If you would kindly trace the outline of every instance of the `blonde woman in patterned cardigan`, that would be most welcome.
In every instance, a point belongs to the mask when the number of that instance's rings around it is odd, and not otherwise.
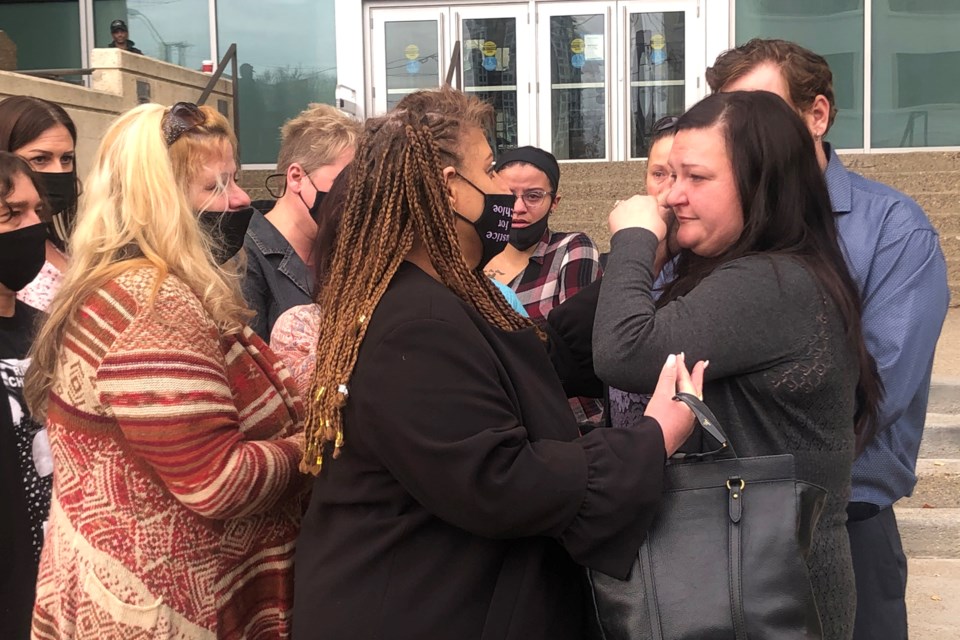
[[[290,376],[267,347],[248,327],[235,271],[216,264],[231,251],[206,234],[196,201],[228,210],[243,202],[235,182],[235,140],[226,122],[210,111],[179,103],[172,109],[145,104],[120,117],[104,137],[88,182],[72,243],[72,262],[37,342],[27,384],[31,409],[46,416],[54,457],[53,505],[41,562],[32,632],[35,639],[222,638],[288,638],[292,600],[292,556],[300,512],[301,404]],[[178,187],[174,147],[185,143],[205,151],[195,190]],[[213,216],[228,229],[232,212]]]

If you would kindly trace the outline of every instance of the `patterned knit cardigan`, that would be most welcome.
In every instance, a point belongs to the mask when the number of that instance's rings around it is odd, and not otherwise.
[[[80,310],[65,338],[49,402],[48,425],[55,466],[50,524],[42,554],[33,625],[34,639],[241,638],[288,638],[292,605],[292,563],[304,485],[298,471],[302,440],[302,404],[287,371],[252,330],[223,338],[186,284],[169,275],[156,290],[157,271],[141,267],[127,272],[102,287]]]

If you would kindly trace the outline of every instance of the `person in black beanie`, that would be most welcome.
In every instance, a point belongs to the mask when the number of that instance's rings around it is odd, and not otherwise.
[[[598,248],[586,234],[579,232],[554,232],[549,227],[549,220],[562,199],[558,193],[560,168],[556,158],[548,152],[530,145],[503,152],[496,162],[496,170],[516,197],[509,243],[504,251],[492,259],[485,269],[486,274],[514,290],[530,317],[536,321],[544,320],[551,310],[596,280],[601,274]],[[602,403],[593,398],[581,397],[570,399],[571,408],[579,422],[596,422],[602,417]]]

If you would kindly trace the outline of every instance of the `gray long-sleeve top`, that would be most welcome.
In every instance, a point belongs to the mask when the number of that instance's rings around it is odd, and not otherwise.
[[[743,457],[787,453],[794,454],[798,478],[826,488],[828,497],[809,561],[812,582],[826,638],[848,638],[852,629],[855,591],[845,523],[854,450],[854,418],[858,363],[848,343],[839,311],[814,277],[797,259],[779,255],[751,256],[726,263],[702,280],[691,292],[657,309],[651,290],[654,282],[653,263],[658,239],[644,229],[624,229],[613,235],[609,262],[602,282],[593,334],[594,362],[597,375],[607,384],[631,392],[648,393],[653,391],[663,362],[670,353],[685,352],[688,363],[709,359],[703,398],[715,412],[738,454]]]

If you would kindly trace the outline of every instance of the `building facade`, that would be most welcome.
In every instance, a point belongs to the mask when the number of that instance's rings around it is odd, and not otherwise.
[[[281,123],[311,102],[335,102],[363,117],[383,113],[410,91],[451,82],[494,103],[497,115],[494,142],[500,149],[531,143],[552,151],[561,161],[610,162],[644,158],[652,124],[663,115],[678,114],[708,93],[703,73],[720,52],[755,36],[790,39],[825,55],[833,68],[839,116],[828,138],[839,149],[868,152],[960,150],[960,0],[560,0],[431,2],[427,0],[74,0],[0,3],[0,25],[18,45],[18,69],[86,67],[92,49],[110,43],[109,23],[118,17],[129,24],[129,36],[146,55],[198,70],[234,43],[238,44],[241,156],[246,167],[265,168],[275,163]]]

